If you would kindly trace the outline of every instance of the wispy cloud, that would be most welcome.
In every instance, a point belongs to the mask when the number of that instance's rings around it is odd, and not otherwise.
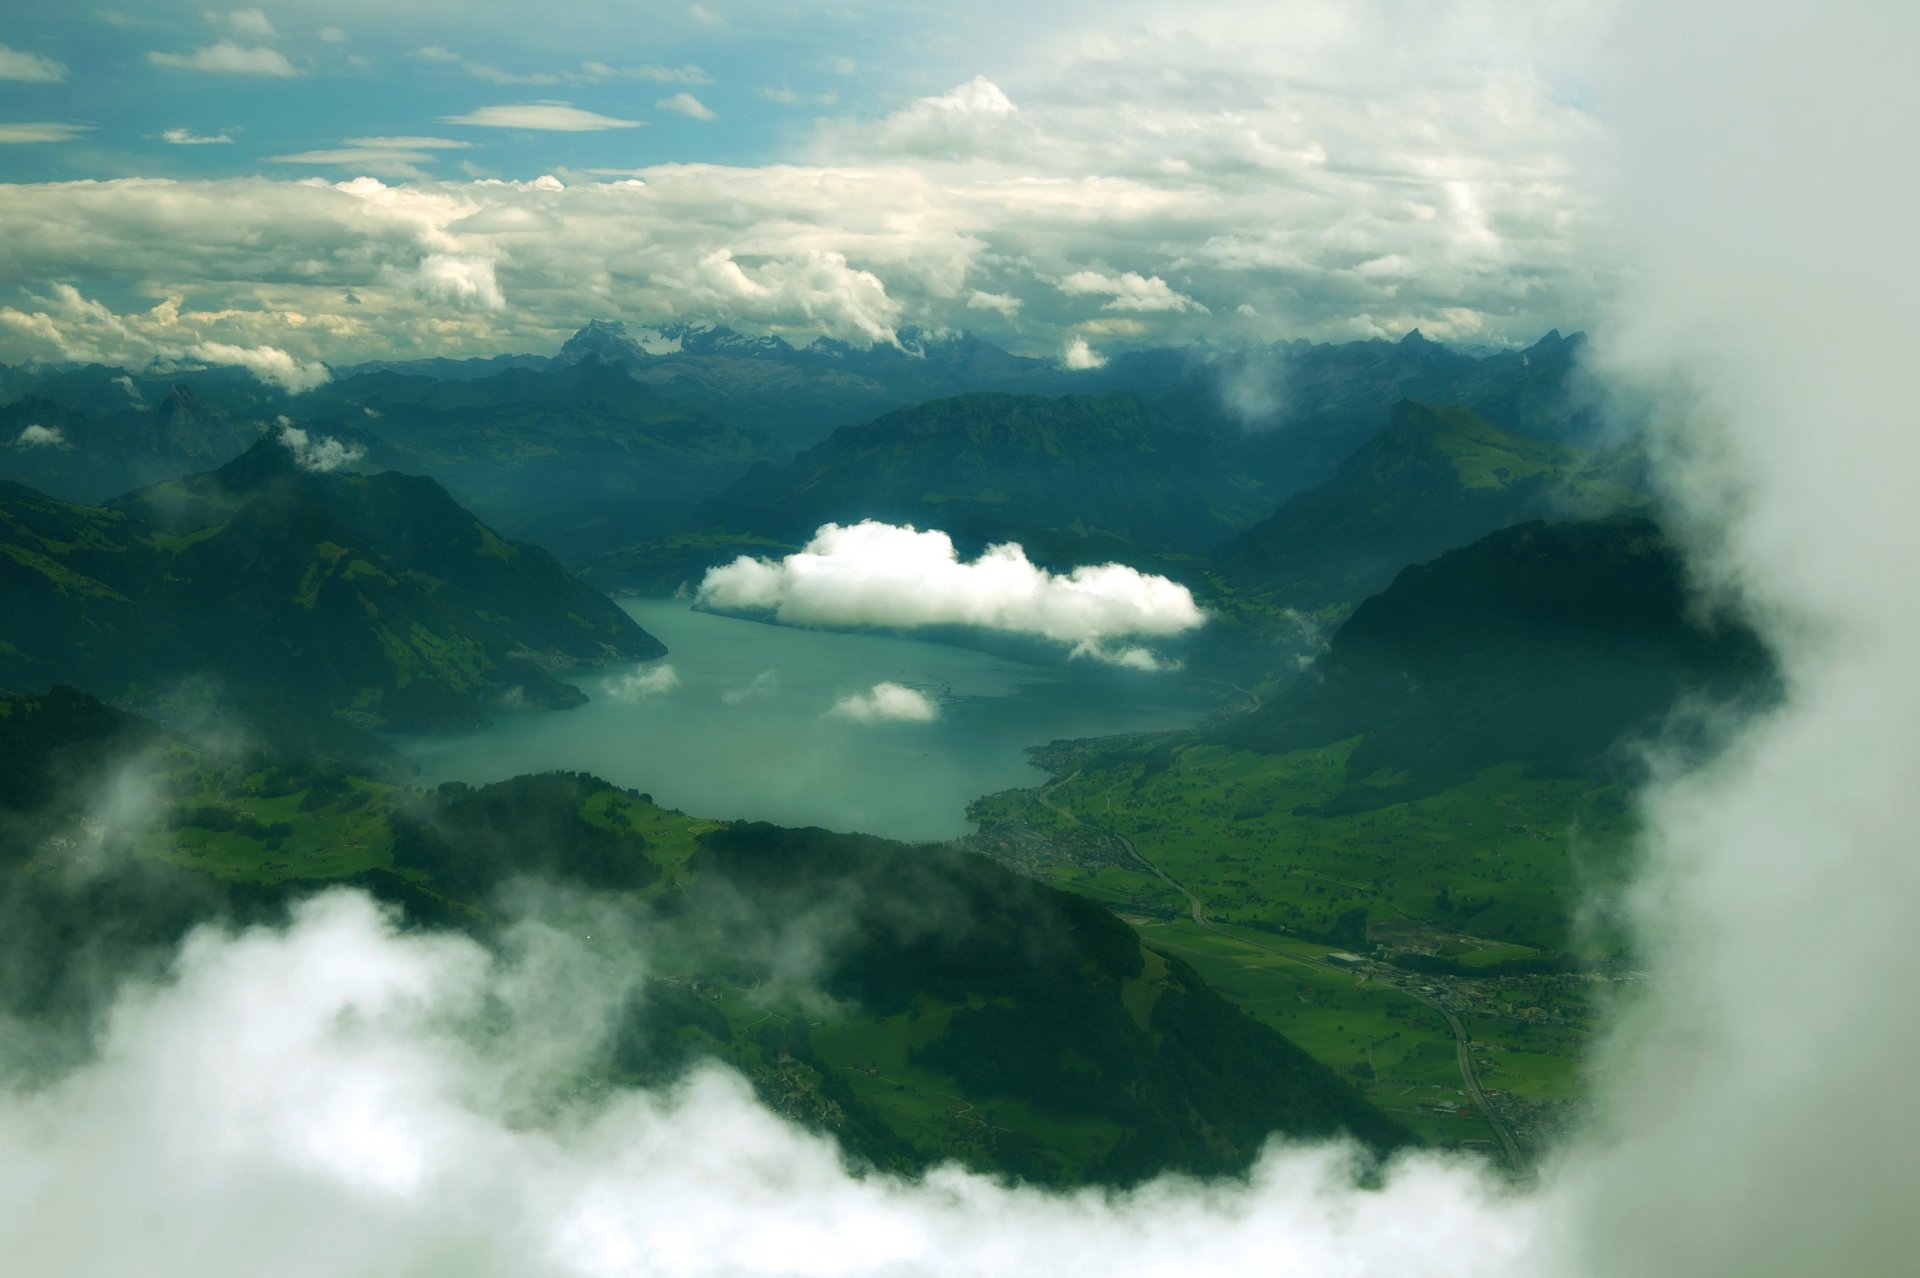
[[[461,115],[439,117],[441,122],[476,127],[519,129],[559,132],[582,132],[641,127],[645,122],[610,117],[557,102],[526,103],[483,107]]]
[[[157,66],[208,73],[286,78],[305,74],[276,50],[262,46],[243,46],[231,41],[222,41],[188,54],[155,51],[147,53],[147,61]]]
[[[223,132],[211,135],[196,134],[185,128],[170,128],[163,131],[160,136],[163,141],[172,145],[196,146],[201,145],[231,144],[235,139]]]
[[[53,122],[23,122],[0,124],[0,144],[21,144],[46,143],[70,141],[91,130],[93,126],[80,124]]]
[[[69,69],[60,62],[34,54],[17,50],[0,44],[0,80],[35,82],[57,82],[65,79]]]

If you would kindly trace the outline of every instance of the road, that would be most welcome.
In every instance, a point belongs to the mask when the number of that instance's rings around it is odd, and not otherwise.
[[[1050,793],[1080,776],[1078,770],[1036,792],[1039,802],[1060,817],[1115,842],[1137,864],[1184,897],[1189,904],[1192,921],[1204,930],[1287,961],[1332,972],[1346,972],[1350,969],[1301,958],[1227,931],[1213,924],[1200,897],[1144,856],[1129,838],[1054,804]],[[1472,1038],[1457,1015],[1443,1004],[1421,992],[1398,982],[1383,980],[1379,983],[1440,1013],[1455,1038],[1457,1062],[1466,1092],[1495,1134],[1511,1169],[1518,1174],[1526,1171],[1527,1161],[1512,1133],[1492,1110],[1475,1072],[1471,1056]]]

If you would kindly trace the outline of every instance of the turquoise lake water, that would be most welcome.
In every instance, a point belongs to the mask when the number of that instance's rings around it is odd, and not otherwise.
[[[905,840],[943,839],[967,832],[966,804],[982,794],[1041,781],[1024,750],[1052,740],[1184,726],[1198,722],[1208,710],[1205,698],[1177,676],[1113,670],[1081,661],[1039,666],[970,650],[887,635],[804,630],[697,612],[682,600],[624,599],[619,604],[670,649],[662,661],[566,674],[593,699],[571,710],[501,714],[490,727],[464,733],[409,737],[395,742],[421,765],[425,784],[454,779],[478,783],[550,769],[586,771],[647,793],[666,806],[702,815],[862,831]],[[934,699],[941,713],[931,722],[860,722],[829,714],[836,702],[882,681],[904,684]],[[634,698],[615,695],[621,680],[671,665],[675,686]]]

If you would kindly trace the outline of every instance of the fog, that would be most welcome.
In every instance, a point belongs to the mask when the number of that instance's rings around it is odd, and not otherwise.
[[[1244,1183],[1166,1180],[1125,1195],[1014,1190],[947,1169],[916,1183],[849,1175],[829,1143],[783,1124],[718,1067],[665,1091],[573,1099],[566,1088],[608,1016],[605,991],[644,960],[603,961],[584,939],[531,926],[502,957],[460,939],[399,933],[365,900],[338,893],[307,906],[287,929],[195,936],[168,982],[127,988],[93,1062],[49,1087],[0,1100],[0,1253],[22,1274],[291,1274],[1169,1274],[1213,1271],[1329,1275],[1877,1274],[1911,1270],[1911,1205],[1920,1177],[1920,1104],[1911,1097],[1920,1032],[1901,1000],[1920,980],[1908,922],[1919,895],[1920,721],[1912,482],[1920,461],[1906,383],[1920,283],[1908,241],[1915,178],[1894,138],[1916,116],[1907,55],[1920,44],[1920,16],[1892,5],[1782,15],[1705,5],[1626,17],[1595,80],[1620,152],[1617,241],[1632,270],[1623,308],[1598,341],[1609,374],[1659,388],[1675,426],[1662,445],[1669,517],[1687,541],[1705,593],[1751,617],[1780,652],[1789,696],[1702,772],[1663,778],[1646,791],[1646,867],[1632,901],[1654,982],[1599,1055],[1597,1118],[1527,1189],[1505,1189],[1473,1163],[1421,1155],[1388,1168],[1379,1187],[1360,1189],[1340,1148],[1273,1148]]]

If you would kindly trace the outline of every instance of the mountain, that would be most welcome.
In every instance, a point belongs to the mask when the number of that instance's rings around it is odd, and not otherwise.
[[[1044,1184],[1131,1183],[1168,1170],[1212,1174],[1244,1171],[1273,1132],[1315,1139],[1346,1133],[1379,1152],[1410,1144],[1409,1136],[1299,1047],[1233,1009],[1181,960],[1157,951],[1102,907],[1011,874],[979,856],[819,831],[697,820],[581,774],[548,774],[421,794],[311,764],[259,765],[184,745],[67,689],[43,698],[0,697],[0,761],[66,755],[109,760],[107,767],[68,774],[68,793],[86,797],[110,770],[144,757],[155,804],[111,823],[93,819],[85,802],[49,806],[0,788],[0,897],[23,922],[0,943],[0,1013],[43,1032],[65,1014],[83,1025],[112,972],[147,969],[199,921],[273,921],[295,898],[332,885],[354,885],[393,903],[416,926],[456,929],[495,945],[536,900],[501,890],[527,875],[558,888],[567,930],[589,909],[594,933],[646,935],[645,973],[579,1085],[671,1084],[695,1061],[716,1057],[740,1071],[772,1109],[839,1139],[852,1161],[904,1173],[951,1161]],[[598,962],[626,963],[615,945]]]
[[[1287,499],[1273,514],[1220,547],[1214,554],[1216,579],[1232,593],[1257,599],[1265,606],[1314,610],[1360,600],[1385,586],[1401,568],[1466,543],[1506,525],[1550,515],[1598,514],[1640,504],[1631,458],[1594,456],[1567,445],[1509,435],[1462,405],[1437,406],[1403,399],[1387,415],[1387,425],[1347,458],[1324,484]]]
[[[1583,369],[1585,335],[1550,332],[1529,348],[1476,355],[1427,339],[1416,329],[1400,339],[1317,344],[1300,341],[1225,350],[1207,348],[1123,353],[1092,375],[1098,385],[1133,390],[1194,428],[1210,430],[1232,443],[1248,471],[1284,495],[1319,485],[1374,433],[1395,404],[1405,399],[1464,406],[1509,435],[1592,447],[1607,438],[1631,435],[1629,424],[1604,417],[1601,396],[1586,380]]]
[[[492,525],[550,548],[569,561],[675,530],[685,522],[697,501],[736,480],[758,459],[786,456],[765,432],[743,430],[669,400],[613,362],[583,358],[546,367],[506,367],[478,377],[449,379],[392,371],[371,371],[340,379],[301,398],[290,408],[300,424],[361,443],[374,464],[431,474]]]
[[[1220,732],[1227,743],[1278,754],[1360,738],[1347,761],[1348,780],[1374,784],[1373,803],[1440,789],[1502,762],[1519,762],[1544,775],[1574,775],[1614,766],[1622,739],[1659,730],[1667,714],[1692,699],[1704,704],[1767,696],[1773,677],[1770,659],[1754,633],[1734,621],[1704,621],[1690,605],[1681,559],[1657,527],[1645,518],[1622,516],[1604,520],[1564,523],[1537,521],[1511,527],[1401,572],[1387,589],[1362,603],[1337,631],[1327,651],[1290,692]],[[1668,743],[1683,747],[1712,725],[1707,720],[1675,726]]]
[[[898,345],[879,341],[864,349],[824,337],[798,349],[777,336],[746,336],[726,327],[679,322],[631,328],[620,321],[590,321],[561,348],[557,363],[596,359],[618,363],[675,400],[742,427],[767,429],[788,443],[810,444],[835,427],[923,401],[977,390],[1059,395],[1091,384],[1051,360],[1015,356],[969,333],[936,333],[909,327],[896,334]]]
[[[836,432],[783,467],[762,466],[702,506],[701,519],[710,525],[780,540],[802,541],[822,524],[872,518],[945,530],[970,551],[995,541],[1018,540],[1043,562],[1080,562],[1203,550],[1257,516],[1264,490],[1238,474],[1213,438],[1173,427],[1131,394],[1061,397],[976,393],[921,404]]]
[[[0,650],[0,686],[25,689],[69,682],[103,695],[154,705],[175,697],[270,701],[372,727],[419,729],[471,723],[498,705],[577,705],[582,696],[547,672],[550,667],[659,656],[665,649],[602,596],[575,580],[544,550],[499,538],[430,480],[393,474],[316,473],[273,437],[266,437],[219,470],[136,491],[100,508],[62,502],[17,485],[0,485],[0,599],[10,620]]]

